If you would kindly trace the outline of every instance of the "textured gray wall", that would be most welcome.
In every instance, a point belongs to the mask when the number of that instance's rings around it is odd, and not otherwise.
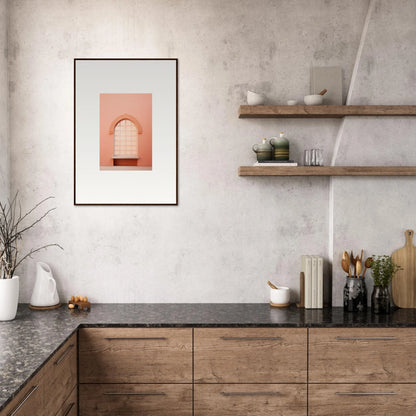
[[[8,126],[8,75],[7,52],[7,29],[8,25],[7,2],[6,0],[0,0],[0,201],[4,202],[9,196],[9,187],[10,183],[9,178],[9,160],[10,154],[9,149]]]
[[[325,162],[329,163],[340,124],[340,120],[238,120],[237,111],[249,88],[265,92],[271,103],[285,103],[288,98],[300,99],[309,89],[309,66],[340,65],[344,71],[344,98],[346,96],[369,2],[361,0],[254,0],[189,0],[71,0],[17,0],[10,3],[10,34],[9,38],[11,156],[12,190],[19,189],[28,208],[46,195],[55,195],[57,211],[24,240],[26,249],[45,242],[58,242],[66,248],[64,252],[52,249],[36,257],[51,264],[57,278],[62,300],[71,294],[87,294],[94,302],[263,302],[268,300],[267,279],[297,289],[301,253],[321,254],[329,260],[345,247],[391,250],[389,242],[381,242],[374,236],[401,234],[402,222],[411,227],[412,213],[410,205],[401,205],[397,197],[404,183],[408,190],[416,182],[412,179],[377,179],[380,188],[396,189],[393,201],[386,197],[384,209],[361,194],[373,184],[369,179],[341,179],[341,187],[335,186],[334,206],[330,205],[330,181],[326,178],[254,178],[237,176],[237,166],[255,162],[251,144],[284,130],[291,141],[292,157],[299,159],[304,148],[319,146],[325,150]],[[73,57],[179,57],[179,207],[73,207]],[[364,55],[374,62],[371,73],[367,62],[361,69],[359,97],[377,103],[381,100],[373,94],[383,77],[376,66],[378,58],[390,65],[382,45],[378,49],[369,44]],[[347,133],[351,130],[357,152],[362,153],[363,143],[378,143],[375,129],[380,119],[351,121],[342,139],[338,162],[342,165],[349,150]],[[391,26],[378,26],[398,12],[391,6],[399,3],[392,0],[377,5],[377,14],[372,22],[373,42],[377,43],[377,31],[395,34],[406,29],[395,16]],[[21,301],[29,299],[34,280],[34,264],[29,262],[19,271],[22,276]],[[405,66],[403,78],[415,67],[414,55],[402,52],[391,61],[392,69]],[[383,94],[383,102],[401,103],[399,92],[389,87]],[[407,136],[395,135],[394,140],[407,149],[414,143],[409,129]],[[400,1],[399,9],[408,22],[414,2]],[[330,211],[335,212],[333,253],[329,244]],[[386,122],[393,131],[410,121],[391,119]],[[402,221],[396,225],[390,210],[400,205]],[[357,196],[340,197],[356,185],[361,188]],[[377,75],[367,93],[365,81],[376,71]],[[336,291],[342,277],[335,275]],[[408,27],[409,42],[416,39]],[[339,304],[340,297],[334,293],[335,302]]]

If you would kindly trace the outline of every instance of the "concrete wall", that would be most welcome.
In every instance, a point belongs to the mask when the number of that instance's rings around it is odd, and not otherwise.
[[[10,183],[9,176],[9,160],[10,154],[9,149],[8,126],[8,122],[9,118],[8,113],[8,65],[7,56],[8,52],[7,47],[7,42],[8,38],[7,33],[8,25],[7,0],[0,0],[0,201],[5,202],[9,196],[9,187]]]
[[[66,251],[50,249],[35,258],[51,263],[63,300],[72,294],[86,294],[95,302],[263,302],[268,300],[267,279],[297,289],[301,253],[322,254],[330,262],[335,255],[335,303],[340,304],[340,276],[337,269],[340,249],[349,248],[389,252],[400,242],[404,225],[411,228],[414,217],[410,201],[402,204],[401,189],[408,193],[415,185],[415,179],[340,179],[340,186],[326,178],[254,178],[237,176],[237,167],[255,162],[251,145],[284,130],[291,142],[291,157],[300,160],[304,148],[320,147],[324,149],[326,165],[330,162],[341,120],[238,120],[238,106],[244,103],[247,88],[266,93],[270,103],[284,103],[291,98],[300,99],[309,89],[309,66],[340,65],[344,72],[344,99],[347,93],[369,3],[362,0],[230,0],[139,0],[71,0],[18,0],[9,3],[10,29],[9,46],[10,86],[11,166],[12,190],[19,189],[28,208],[46,195],[54,195],[57,210],[25,239],[25,249],[47,242],[59,242]],[[175,207],[73,207],[73,57],[179,57],[179,205]],[[366,61],[359,67],[357,99],[379,104],[381,94],[374,96],[374,90],[383,89],[383,102],[410,103],[413,91],[397,86],[408,83],[416,61],[409,45],[416,39],[408,24],[414,1],[378,1],[365,50]],[[337,162],[350,162],[345,154],[356,149],[362,158],[364,142],[372,163],[385,162],[388,153],[383,147],[375,151],[370,147],[381,137],[377,126],[387,123],[390,133],[383,136],[388,142],[393,137],[405,153],[414,143],[410,121],[401,119],[351,120],[344,133]],[[18,272],[22,276],[21,301],[29,299],[34,280],[34,263],[29,262]],[[383,80],[390,67],[401,71],[394,87],[383,88]],[[363,194],[374,188],[390,191],[371,200]],[[390,34],[397,42],[404,33],[406,40],[396,46],[382,40]],[[393,214],[399,208],[401,220],[397,221]],[[387,65],[383,71],[378,66],[379,61]],[[403,165],[409,157],[403,153]],[[359,185],[358,193],[350,192]],[[393,191],[393,201],[387,196]]]

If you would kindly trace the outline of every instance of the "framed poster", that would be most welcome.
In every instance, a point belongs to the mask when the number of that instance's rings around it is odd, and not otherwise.
[[[92,59],[76,58],[74,62],[74,205],[178,205],[178,103],[177,99],[178,87],[178,59]]]

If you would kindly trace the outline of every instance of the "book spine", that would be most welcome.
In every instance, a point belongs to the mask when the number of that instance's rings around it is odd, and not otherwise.
[[[311,307],[315,309],[316,307],[317,309],[318,299],[318,265],[317,256],[312,256],[312,305]]]
[[[318,259],[318,302],[317,307],[319,308],[323,308],[323,258],[319,256]]]
[[[312,260],[310,256],[306,255],[302,255],[301,258],[301,270],[304,274],[304,285],[305,304],[305,308],[310,309],[312,306]]]

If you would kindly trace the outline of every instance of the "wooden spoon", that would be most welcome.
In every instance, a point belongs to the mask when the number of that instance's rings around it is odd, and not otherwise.
[[[323,96],[327,91],[327,89],[324,89],[318,94],[321,95]]]
[[[357,277],[360,277],[360,275],[362,271],[362,264],[360,260],[358,259],[356,263],[356,269]]]
[[[278,289],[274,284],[269,281],[267,282],[270,287],[274,289]]]
[[[366,270],[370,268],[371,268],[373,260],[372,257],[370,257],[365,260],[365,266],[364,271],[362,277],[365,277]]]
[[[350,260],[347,252],[345,251],[344,250],[341,262],[342,269],[347,273],[348,273],[349,277],[351,277],[350,266]]]

